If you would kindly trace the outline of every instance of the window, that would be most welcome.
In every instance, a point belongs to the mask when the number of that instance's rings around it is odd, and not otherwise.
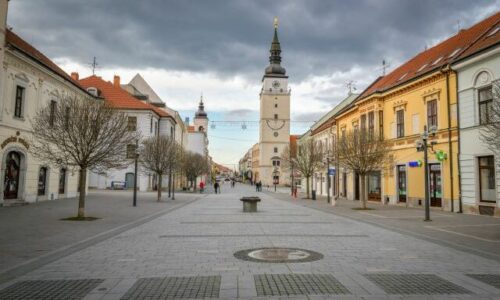
[[[372,139],[374,135],[374,112],[372,111],[368,113],[368,135],[369,139]]]
[[[482,157],[478,157],[479,173],[480,198],[480,201],[485,202],[496,202],[495,179],[494,160],[494,156],[486,156]]]
[[[128,131],[136,131],[137,127],[137,117],[129,116],[128,119],[128,123],[127,125]]]
[[[478,91],[479,109],[479,120],[481,125],[489,123],[490,116],[489,116],[491,112],[493,101],[492,87],[490,85],[489,87],[483,88]]]
[[[127,149],[126,158],[130,159],[134,159],[136,155],[136,145],[130,144],[128,146],[127,144]]]
[[[397,138],[405,137],[404,136],[404,110],[398,110],[397,113]]]
[[[21,86],[17,86],[16,88],[15,107],[14,112],[14,116],[18,118],[22,118],[23,116],[23,104],[24,98],[25,88]]]
[[[278,153],[278,147],[274,147],[274,153]]]
[[[380,139],[383,139],[383,111],[379,111],[379,116],[378,114],[379,122],[379,131]]]
[[[438,124],[437,123],[437,100],[427,101],[427,124],[428,128],[432,128],[430,127],[435,126],[437,129]]]
[[[361,128],[362,132],[365,132],[366,128],[366,114],[362,114],[364,115],[361,115]]]
[[[278,119],[278,114],[274,114],[274,119]]]
[[[273,160],[272,164],[273,162],[273,166],[278,167],[280,166],[280,161],[278,160]]]
[[[278,106],[278,104],[275,104],[274,107],[277,108]]]
[[[49,125],[52,127],[54,124],[56,109],[56,101],[52,100],[50,103],[50,108]]]
[[[47,169],[46,167],[42,167],[39,169],[38,188],[38,196],[42,196],[46,194],[46,183],[47,173]]]
[[[158,126],[157,122],[154,122],[154,134],[157,135],[158,131]]]
[[[65,110],[65,128],[68,129],[69,129],[70,115],[70,107],[66,107]]]
[[[153,131],[153,119],[151,116],[150,123],[150,133],[154,132]]]

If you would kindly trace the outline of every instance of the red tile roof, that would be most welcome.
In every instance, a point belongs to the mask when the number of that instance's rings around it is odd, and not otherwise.
[[[195,127],[193,125],[189,125],[187,129],[189,133],[191,133],[195,132]]]
[[[383,77],[370,87],[366,89],[358,99],[364,98],[376,92],[380,92],[385,91],[400,84],[407,82],[430,71],[434,71],[464,55],[469,55],[486,47],[498,43],[500,38],[498,33],[492,36],[489,40],[482,37],[498,25],[500,20],[500,11],[467,29],[462,30],[455,35],[433,47],[420,53],[403,64],[390,73]]]
[[[86,92],[86,91],[81,85],[65,72],[51,60],[46,56],[42,53],[9,29],[6,29],[6,44],[12,47],[21,52],[25,55],[29,57],[69,82],[80,89]]]
[[[97,88],[100,92],[100,96],[104,98],[107,101],[114,107],[122,109],[141,110],[149,110],[155,112],[158,116],[163,117],[172,117],[170,114],[160,108],[154,106],[148,103],[138,100],[123,89],[121,87],[113,85],[111,82],[105,81],[101,78],[97,76],[93,75],[92,76],[79,80],[79,82],[82,86],[86,88],[93,87]]]

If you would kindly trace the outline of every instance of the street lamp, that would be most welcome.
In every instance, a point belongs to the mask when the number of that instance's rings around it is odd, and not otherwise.
[[[421,144],[417,145],[417,151],[424,151],[424,173],[425,179],[424,183],[425,187],[425,217],[424,221],[431,221],[430,216],[430,202],[429,181],[429,177],[428,154],[428,147],[429,147],[428,143],[429,135],[435,136],[435,128],[431,126],[430,130],[427,130],[427,126],[424,126],[424,131],[421,137]],[[430,146],[432,150],[432,141]]]
[[[277,168],[278,167],[276,167],[273,172],[273,177],[274,189],[275,193],[277,191],[278,177],[279,172]]]
[[[134,165],[134,181],[133,200],[133,206],[136,207],[137,205],[137,182],[138,164],[139,152],[138,141],[137,139],[136,144],[134,156],[135,160]]]
[[[330,203],[331,203],[330,188],[330,154],[328,150],[326,161],[327,161],[327,202]]]

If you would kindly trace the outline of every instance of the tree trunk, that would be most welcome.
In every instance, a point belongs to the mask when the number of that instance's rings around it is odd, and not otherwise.
[[[157,190],[157,202],[160,202],[161,200],[162,183],[162,174],[157,174],[158,179]]]
[[[363,209],[365,209],[367,208],[366,201],[366,185],[365,178],[366,180],[366,175],[360,175],[359,180],[361,181],[360,186],[360,200]]]
[[[309,199],[310,197],[310,176],[306,176],[306,199]]]
[[[197,189],[196,190],[197,186],[197,179],[195,176],[194,181],[194,185],[193,190],[196,191]]]
[[[85,207],[86,187],[86,181],[87,169],[85,168],[81,168],[79,172],[80,172],[79,185],[80,189],[79,194],[78,213],[77,217],[80,218],[84,218],[85,216]]]

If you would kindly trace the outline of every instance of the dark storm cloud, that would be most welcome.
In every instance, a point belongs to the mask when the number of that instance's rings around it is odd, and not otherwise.
[[[88,0],[18,0],[10,2],[9,23],[18,33],[52,58],[67,57],[80,63],[87,63],[96,55],[103,68],[123,67],[138,68],[152,67],[173,70],[184,70],[196,72],[212,72],[221,77],[229,77],[239,75],[254,81],[259,79],[267,63],[268,50],[272,36],[272,21],[275,14],[280,17],[280,36],[283,52],[283,63],[292,81],[299,81],[311,76],[347,71],[355,65],[373,71],[383,58],[396,64],[422,50],[426,44],[432,43],[454,33],[459,19],[462,26],[467,26],[495,10],[499,2],[489,1],[452,0],[442,1],[376,1],[372,0],[358,1],[310,1],[232,1]]]

